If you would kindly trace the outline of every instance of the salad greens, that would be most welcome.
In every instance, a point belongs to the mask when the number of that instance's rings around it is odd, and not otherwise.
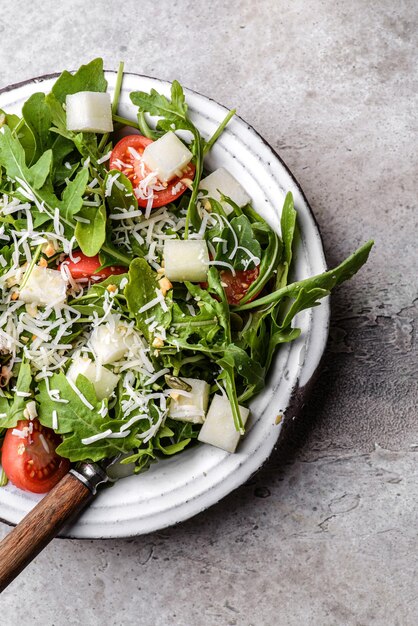
[[[178,387],[178,377],[198,379],[209,383],[211,396],[220,390],[229,398],[236,430],[245,433],[238,404],[246,404],[262,389],[278,345],[295,340],[301,332],[293,323],[299,312],[317,305],[333,288],[354,275],[366,261],[373,242],[364,245],[336,268],[323,274],[288,284],[298,220],[291,193],[287,194],[281,214],[281,236],[273,230],[251,205],[238,206],[229,196],[203,201],[199,189],[206,156],[236,111],[230,111],[213,136],[206,140],[190,119],[183,88],[174,80],[170,98],[152,89],[150,93],[135,91],[129,95],[137,110],[137,122],[126,120],[117,113],[124,66],[120,67],[112,107],[115,135],[67,130],[65,104],[67,95],[82,91],[107,92],[102,59],[96,59],[73,74],[63,71],[49,94],[35,93],[23,104],[22,117],[0,111],[0,367],[0,445],[6,431],[25,418],[26,402],[35,400],[40,422],[63,437],[57,452],[73,462],[86,459],[99,460],[123,453],[125,463],[135,463],[135,472],[145,470],[155,459],[179,453],[197,440],[201,424],[171,418],[169,412],[173,389],[187,394],[188,385]],[[188,131],[196,175],[184,195],[148,212],[140,209],[132,177],[107,165],[119,129],[127,125],[154,141],[170,131]],[[211,258],[206,284],[164,282],[163,250],[165,239],[205,239]],[[21,295],[37,266],[60,271],[67,282],[65,301],[21,300]],[[62,262],[76,259],[80,251],[89,258],[99,254],[102,269],[119,266],[119,274],[110,275],[103,281],[68,275]],[[118,378],[112,393],[101,398],[96,386],[100,367]],[[95,380],[80,372],[71,382],[71,367],[81,359],[92,360],[98,369]],[[237,301],[228,297],[225,281],[248,280]],[[114,346],[116,355],[109,360],[100,353],[100,344]]]

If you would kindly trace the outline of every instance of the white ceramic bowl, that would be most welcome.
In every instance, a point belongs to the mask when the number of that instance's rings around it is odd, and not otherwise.
[[[78,538],[126,537],[150,532],[182,521],[202,511],[218,501],[246,481],[270,455],[280,435],[282,424],[276,424],[277,415],[287,410],[296,397],[301,394],[315,373],[326,344],[329,322],[329,302],[325,299],[321,306],[299,315],[297,321],[303,332],[297,341],[279,348],[264,390],[252,403],[250,429],[234,455],[210,446],[201,445],[172,458],[156,463],[147,473],[123,479],[109,489],[104,490],[66,534]],[[300,279],[325,271],[326,267],[321,239],[314,217],[298,184],[285,165],[267,143],[242,119],[235,116],[207,158],[207,168],[212,169],[223,166],[237,178],[252,197],[255,209],[279,231],[280,212],[286,192],[291,190],[295,200],[301,236],[296,252],[295,277]],[[191,117],[205,137],[209,137],[226,114],[226,108],[206,97],[186,89]],[[49,92],[55,80],[54,75],[38,78],[0,91],[0,108],[10,112],[20,113],[23,102],[36,91]],[[0,518],[9,523],[17,523],[38,500],[39,496],[26,493],[9,485],[0,489]],[[125,74],[119,109],[121,115],[135,120],[135,109],[128,98],[131,91],[156,89],[168,95],[170,86],[167,82],[134,74]],[[106,76],[112,94],[116,74],[108,71]]]

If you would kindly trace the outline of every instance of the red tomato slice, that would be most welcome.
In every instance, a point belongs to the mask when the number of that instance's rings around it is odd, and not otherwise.
[[[85,255],[80,251],[74,252],[74,257],[80,257],[81,260],[76,263],[67,258],[64,262],[67,266],[71,274],[74,279],[89,278],[94,277],[96,283],[113,275],[121,274],[127,272],[128,268],[121,266],[110,266],[97,271],[102,266],[98,255],[91,257]]]
[[[146,208],[148,200],[138,196],[137,188],[139,184],[150,172],[135,154],[142,155],[144,148],[154,141],[141,135],[128,135],[123,138],[117,143],[112,152],[109,163],[110,169],[119,169],[131,181],[140,207]],[[190,162],[181,178],[177,177],[165,185],[163,190],[155,190],[153,199],[152,208],[157,208],[174,201],[186,191],[187,186],[181,182],[183,178],[193,179],[195,174],[195,166]]]
[[[50,429],[42,426],[38,420],[33,420],[33,434],[26,433],[24,438],[12,434],[14,429],[8,429],[3,444],[1,456],[1,461],[4,471],[11,482],[18,488],[35,493],[45,493],[52,489],[70,469],[70,464],[68,460],[59,456],[55,451],[56,447],[61,443],[61,438]],[[32,423],[26,420],[20,420],[15,429],[22,431]]]
[[[257,278],[259,274],[259,268],[258,266],[253,269],[247,270],[236,270],[235,277],[230,270],[222,270],[220,273],[220,277],[221,283],[224,288],[227,300],[230,305],[238,305],[241,299],[244,297],[251,285]],[[257,294],[255,294],[249,301],[253,301]]]

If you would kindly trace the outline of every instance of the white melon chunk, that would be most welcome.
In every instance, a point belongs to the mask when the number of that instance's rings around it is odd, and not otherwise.
[[[97,360],[104,365],[118,361],[124,357],[132,342],[132,336],[129,332],[129,328],[118,320],[111,320],[110,322],[100,325],[93,329],[88,345],[89,345]]]
[[[199,441],[215,446],[232,453],[236,450],[240,438],[240,434],[235,428],[232,409],[228,399],[220,394],[216,394],[213,399],[206,417],[206,419],[200,431],[198,438]],[[239,405],[240,412],[243,425],[246,423],[249,413],[248,409]]]
[[[60,271],[47,268],[35,265],[32,269],[26,283],[20,291],[19,299],[31,304],[41,306],[51,306],[63,304],[66,299],[67,282],[63,277]]]
[[[199,379],[187,378],[180,378],[186,383],[192,387],[191,392],[185,392],[175,389],[171,392],[171,396],[169,412],[169,417],[181,421],[203,424],[208,404],[210,387],[207,382]]]
[[[164,244],[164,262],[165,274],[170,281],[181,282],[187,281],[194,282],[201,282],[206,281],[209,265],[209,256],[206,242],[203,240],[181,240],[167,239]]]
[[[228,171],[223,168],[219,168],[200,181],[199,189],[208,193],[204,197],[211,198],[221,203],[224,210],[227,215],[231,213],[234,209],[226,202],[221,202],[221,193],[225,196],[229,197],[234,203],[241,207],[251,202],[251,198],[242,186]]]
[[[84,376],[93,384],[98,401],[109,397],[117,385],[120,378],[112,372],[101,365],[97,365],[88,357],[80,355],[76,355],[73,359],[72,363],[67,372],[67,376],[72,382],[76,383],[78,375],[81,374]]]
[[[113,126],[110,95],[106,93],[86,91],[82,91],[74,94],[70,94],[66,96],[66,124],[68,130],[75,131],[102,133],[113,132]]]
[[[183,171],[193,157],[192,153],[177,136],[174,132],[170,131],[157,140],[146,147],[143,153],[142,160],[149,169],[156,172],[160,181],[164,183],[168,182],[177,176],[181,176]]]

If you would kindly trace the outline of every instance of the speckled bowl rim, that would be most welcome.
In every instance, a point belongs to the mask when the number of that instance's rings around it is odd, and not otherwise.
[[[206,509],[225,497],[249,479],[268,459],[277,447],[283,423],[296,416],[299,412],[317,376],[321,361],[326,345],[329,329],[330,314],[329,297],[321,303],[323,323],[321,345],[314,356],[316,363],[304,385],[300,385],[300,371],[292,390],[285,411],[285,418],[277,428],[277,436],[268,453],[255,468],[241,476],[232,487],[217,497],[208,500],[205,505],[196,507],[182,515],[148,529],[121,533],[117,532],[103,533],[93,532],[85,534],[76,532],[77,526],[66,529],[60,536],[68,538],[86,538],[84,539],[127,537],[155,531],[184,521]],[[285,162],[259,132],[239,116],[235,114],[234,119],[243,124],[257,140],[263,144],[291,180],[300,195],[306,210],[313,224],[316,236],[320,244],[323,267],[322,271],[327,270],[323,241],[318,222],[301,186]],[[9,85],[0,89],[0,95],[10,92],[31,84],[39,84],[58,77],[61,73],[55,72],[35,77]],[[134,78],[145,79],[167,86],[171,82],[146,75],[130,72],[124,72],[124,76],[130,76]],[[217,106],[227,112],[227,108],[215,100],[202,94],[195,90],[185,88],[185,93],[194,95]],[[0,521],[13,526],[17,522],[3,518],[0,511]],[[115,71],[107,70],[106,75],[116,75]]]

